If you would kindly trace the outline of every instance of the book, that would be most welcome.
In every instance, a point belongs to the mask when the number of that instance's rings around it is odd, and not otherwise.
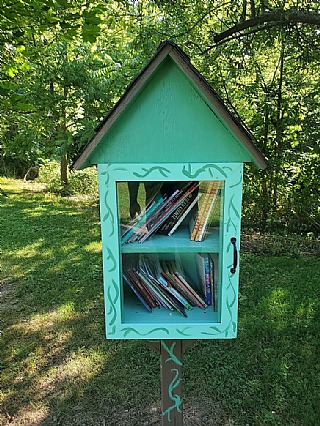
[[[219,273],[219,255],[216,253],[211,253],[210,255],[209,253],[210,270],[212,285],[212,304],[214,311],[218,311],[218,293]]]
[[[207,254],[200,253],[196,253],[196,261],[198,272],[199,278],[202,288],[203,293],[205,298],[205,301],[208,306],[212,306],[212,286],[210,266],[209,255]]]
[[[194,306],[197,306],[201,308],[201,309],[205,309],[207,306],[205,301],[202,296],[198,293],[196,289],[197,287],[187,275],[183,269],[181,262],[177,260],[175,260],[175,268],[174,276],[176,277],[182,292],[184,292],[189,295],[190,299],[190,303],[194,303]]]
[[[162,194],[160,189],[153,197],[145,208],[131,223],[125,225],[121,225],[121,243],[126,244],[136,242],[142,243],[157,232],[167,234],[170,232],[173,233],[182,222],[185,217],[191,210],[191,208],[195,206],[197,198],[199,186],[199,182],[189,181],[191,182],[180,182],[183,186],[170,192]]]
[[[158,306],[157,300],[154,298],[148,287],[149,286],[145,286],[143,281],[138,277],[135,270],[131,269],[126,271],[126,274],[129,279],[131,283],[151,308]]]
[[[127,225],[122,225],[124,231],[121,236],[121,243],[124,244],[131,242],[134,242],[137,237],[142,234],[144,235],[147,232],[146,227],[146,223],[148,219],[153,213],[164,201],[161,194],[157,193],[154,197],[149,203],[143,211],[136,217],[134,221]]]
[[[143,242],[157,231],[158,229],[170,215],[172,213],[179,207],[190,192],[194,191],[198,184],[197,182],[190,182],[182,189],[177,191],[169,197],[169,199],[164,202],[162,206],[161,204],[155,213],[154,211],[152,218],[150,218],[148,233],[137,240],[142,243]]]
[[[196,307],[203,309],[207,307],[206,303],[199,293],[195,290],[196,285],[192,283],[185,273],[179,260],[159,260],[157,255],[136,254],[138,256],[130,256],[123,260],[123,280],[132,290],[147,310],[151,311],[156,308],[162,308],[177,312],[187,318],[187,312]]]
[[[170,235],[174,232],[172,229],[176,230],[177,228],[182,222],[187,215],[195,205],[198,199],[199,184],[197,183],[191,186],[189,191],[181,203],[170,215],[166,220],[160,227],[156,233]]]
[[[194,241],[202,241],[205,237],[207,230],[211,213],[215,202],[217,197],[218,191],[220,187],[220,181],[209,181],[208,185],[197,214],[196,217],[192,217],[190,221],[190,239]]]
[[[188,310],[192,309],[192,305],[189,302],[184,296],[182,292],[179,292],[179,290],[176,285],[176,281],[173,275],[170,274],[169,268],[166,262],[162,262],[161,265],[162,270],[161,272],[162,278],[165,278],[164,282],[165,282],[168,287],[168,291],[174,295],[183,305]]]
[[[123,279],[124,281],[131,289],[141,302],[146,309],[150,312],[152,312],[152,309],[144,298],[136,288],[131,281],[126,275],[127,274],[123,273]]]
[[[167,234],[169,236],[171,236],[178,228],[183,222],[184,220],[192,210],[195,206],[199,200],[201,198],[202,194],[198,194],[194,200],[189,205],[187,209],[186,209]]]

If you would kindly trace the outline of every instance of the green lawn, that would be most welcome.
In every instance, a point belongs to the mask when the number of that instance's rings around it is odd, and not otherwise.
[[[1,406],[0,425],[65,426],[160,425],[160,391],[159,356],[140,341],[105,341],[99,213],[97,200],[93,198],[61,198],[45,193],[35,184],[0,178],[0,186],[9,197],[0,196],[0,283],[1,295],[0,316],[1,335],[0,348],[1,388],[0,393]],[[261,250],[261,238],[244,245],[241,261],[239,329],[238,338],[231,341],[198,341],[184,356],[184,410],[186,426],[238,425],[316,426],[320,424],[320,342],[320,269],[319,242],[313,241],[312,250],[303,250],[305,241],[295,238],[293,246],[280,237],[263,244],[269,250]]]

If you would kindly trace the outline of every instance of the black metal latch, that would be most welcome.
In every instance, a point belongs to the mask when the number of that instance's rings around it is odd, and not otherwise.
[[[236,270],[238,263],[238,253],[236,245],[236,241],[237,241],[235,237],[232,237],[231,240],[230,240],[233,246],[233,266],[230,270],[230,271],[233,275],[236,271]]]

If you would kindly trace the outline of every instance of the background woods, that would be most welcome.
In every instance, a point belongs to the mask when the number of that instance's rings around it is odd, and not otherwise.
[[[244,208],[244,222],[260,229],[283,229],[299,232],[319,232],[319,112],[319,70],[320,18],[318,2],[309,0],[257,1],[253,0],[159,1],[82,1],[49,0],[16,2],[7,0],[0,12],[0,148],[1,152],[0,171],[2,175],[23,177],[30,166],[43,164],[48,158],[61,161],[61,179],[64,187],[67,183],[67,172],[71,159],[92,134],[94,128],[123,92],[125,87],[153,54],[161,41],[171,39],[186,51],[196,66],[218,92],[232,111],[236,108],[245,123],[257,138],[257,144],[270,161],[270,167],[263,172],[251,168],[246,177]]]

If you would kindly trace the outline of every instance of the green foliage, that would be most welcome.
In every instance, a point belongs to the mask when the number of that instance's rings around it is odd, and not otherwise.
[[[218,92],[233,113],[236,109],[247,126],[252,130],[259,148],[269,158],[270,166],[264,173],[253,169],[246,176],[244,215],[249,226],[259,229],[280,229],[301,232],[320,232],[318,175],[319,137],[319,39],[317,26],[293,22],[289,25],[280,20],[271,23],[265,22],[232,35],[216,44],[214,37],[237,24],[272,13],[297,12],[319,18],[319,4],[312,0],[295,5],[289,0],[278,2],[224,0],[186,1],[121,1],[105,2],[97,0],[86,2],[79,0],[73,2],[28,0],[24,2],[6,1],[0,16],[0,50],[1,54],[0,73],[0,144],[2,157],[23,164],[37,164],[39,158],[73,157],[92,136],[95,127],[123,93],[125,88],[151,57],[162,40],[171,39],[182,46],[193,62]],[[7,166],[0,169],[9,171]]]
[[[68,192],[71,194],[80,194],[98,196],[98,189],[97,170],[94,168],[78,171],[71,171],[68,182]]]
[[[67,196],[68,195],[75,195],[79,194],[97,197],[98,193],[98,189],[97,172],[95,168],[78,171],[73,171],[70,173],[67,185],[62,185],[60,177],[60,165],[58,162],[49,160],[42,160],[42,164],[39,171],[38,181],[45,184],[48,191],[54,194]]]

